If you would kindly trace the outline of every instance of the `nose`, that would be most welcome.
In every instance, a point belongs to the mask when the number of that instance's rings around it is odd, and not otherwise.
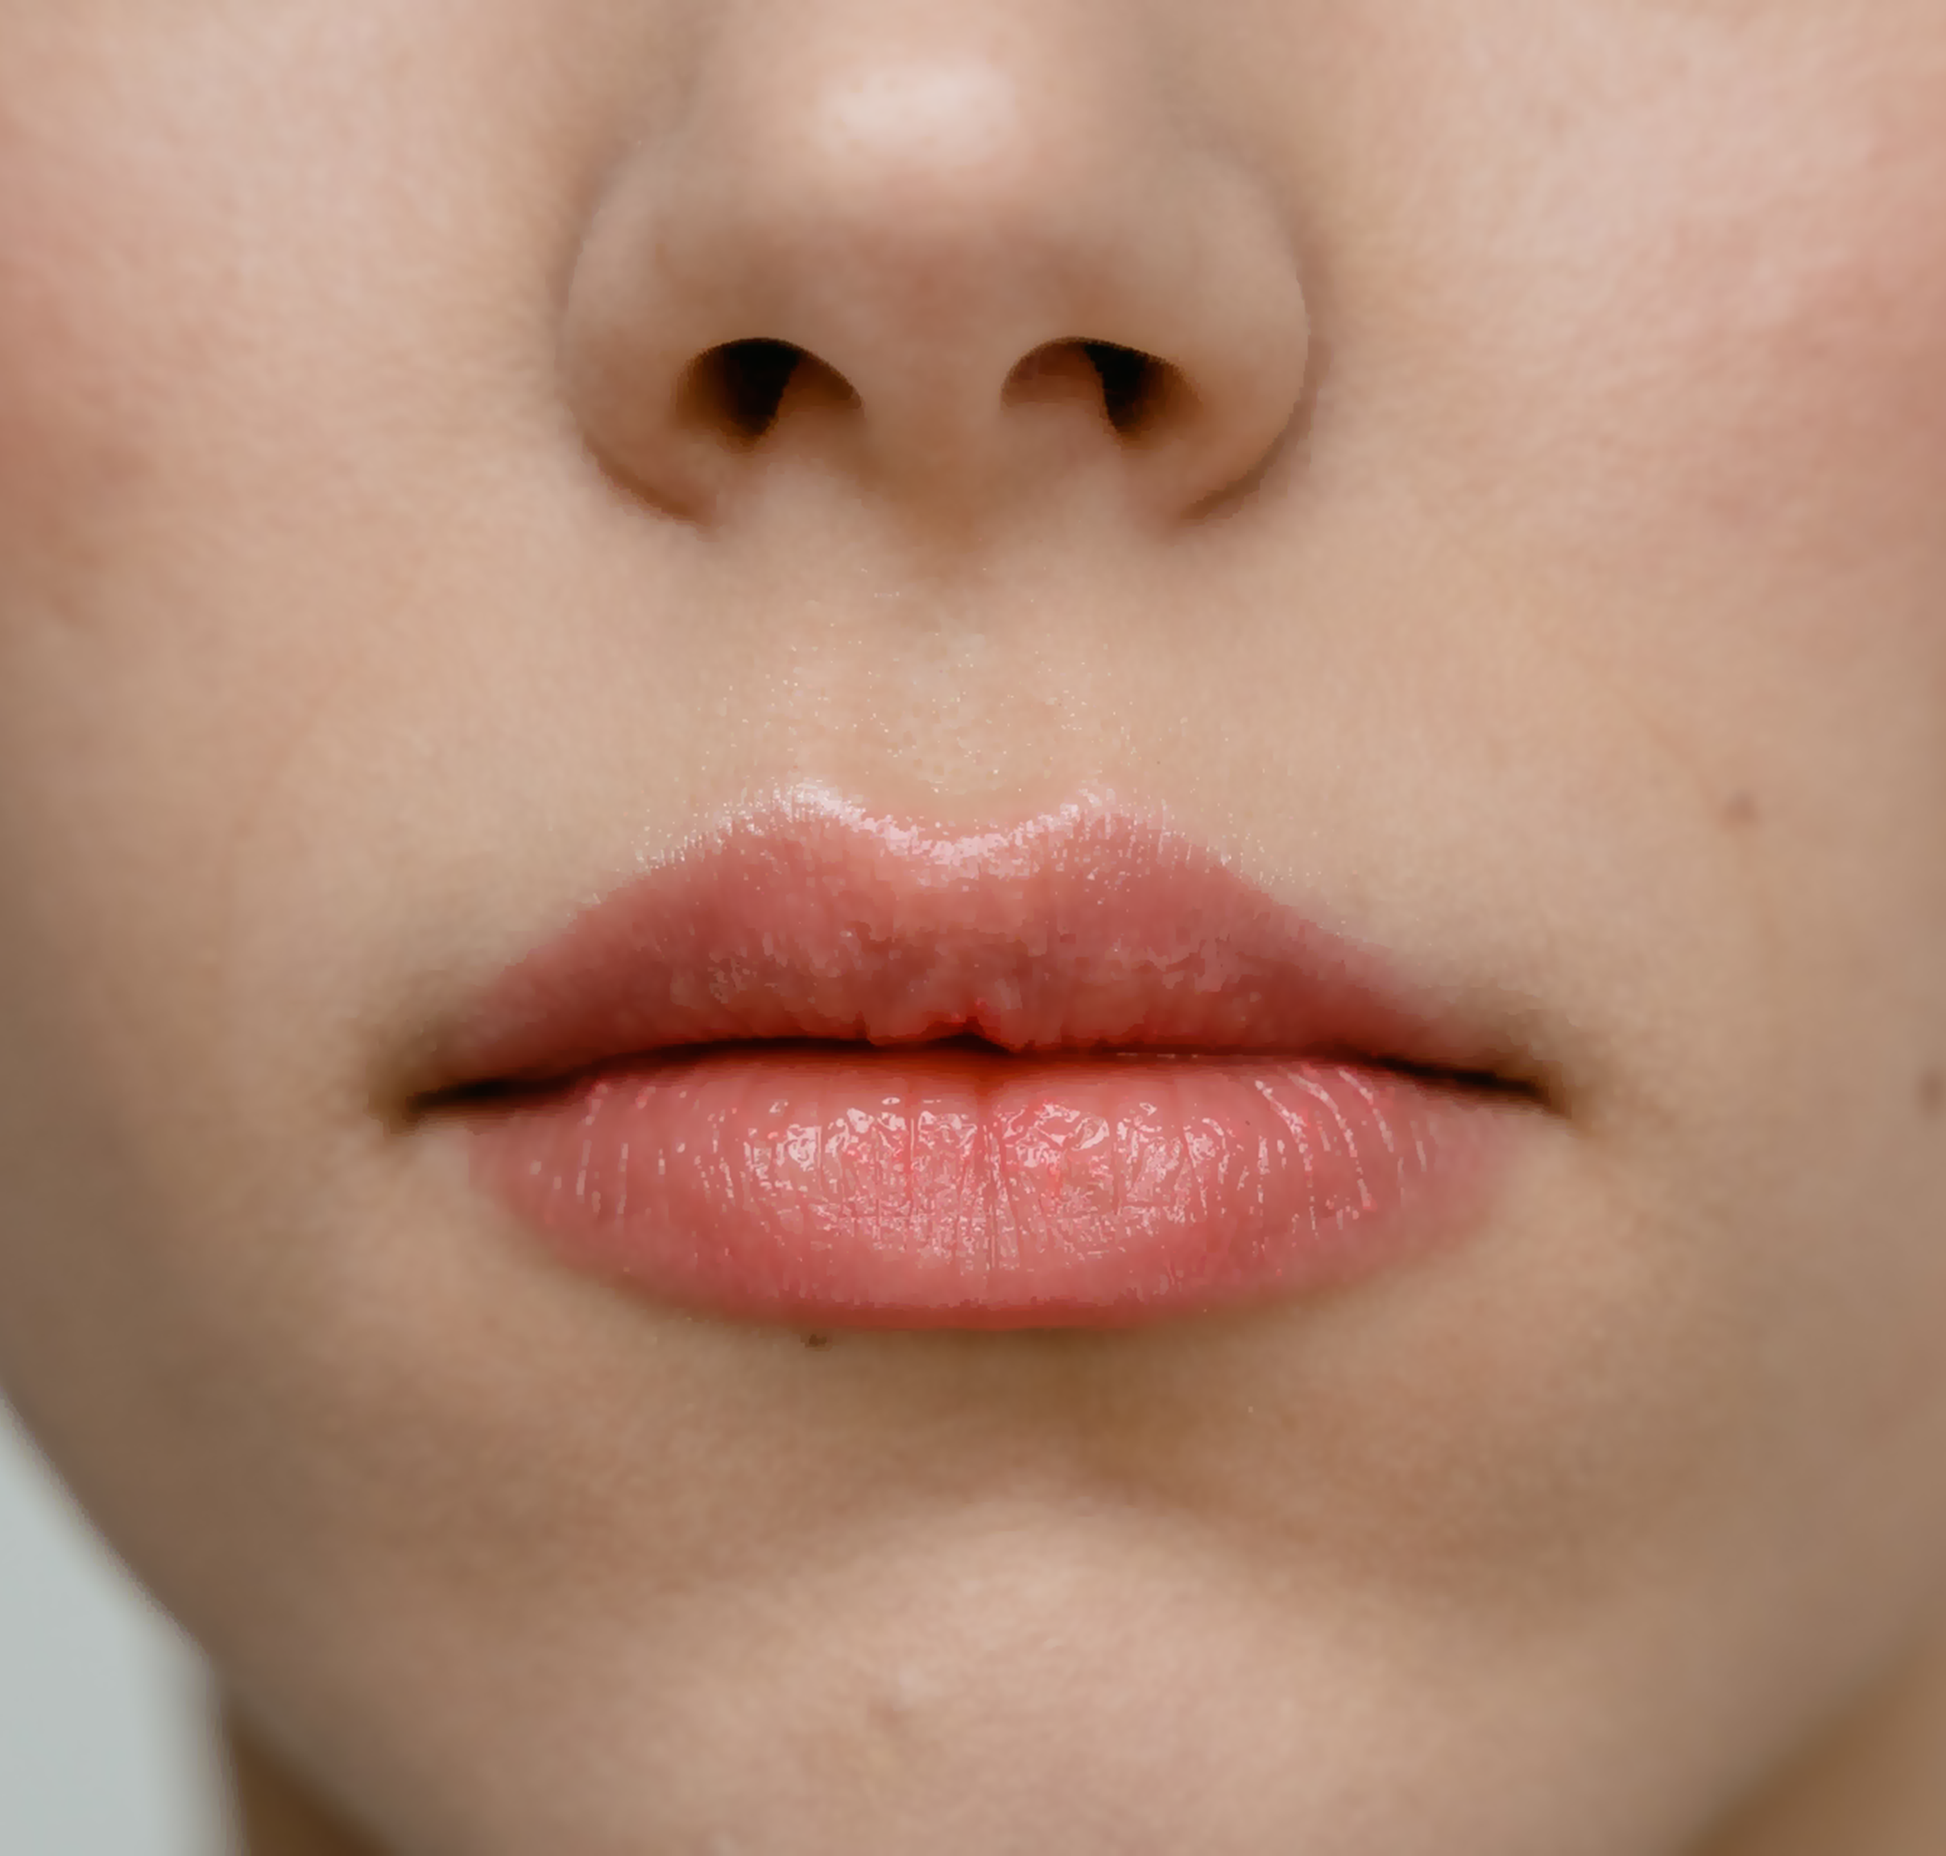
[[[1093,486],[1163,523],[1187,519],[1253,477],[1291,423],[1304,391],[1308,321],[1291,228],[1274,192],[1172,86],[1170,59],[1142,37],[1148,9],[1081,1],[748,0],[712,10],[676,98],[614,169],[592,211],[567,294],[563,356],[565,391],[589,445],[614,477],[666,513],[714,525],[805,472],[840,473],[858,490],[916,519],[988,520]]]

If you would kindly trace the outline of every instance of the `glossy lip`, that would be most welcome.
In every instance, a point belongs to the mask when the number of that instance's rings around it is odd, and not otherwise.
[[[1469,1225],[1503,1125],[1467,1034],[1408,1001],[1370,952],[1327,933],[1171,828],[1092,797],[1005,829],[956,833],[874,814],[818,789],[798,789],[705,835],[595,905],[500,978],[446,1044],[440,1070],[458,1085],[433,1099],[471,1122],[475,1177],[566,1260],[677,1305],[740,1319],[831,1326],[992,1328],[1131,1325],[1316,1289],[1364,1275]]]

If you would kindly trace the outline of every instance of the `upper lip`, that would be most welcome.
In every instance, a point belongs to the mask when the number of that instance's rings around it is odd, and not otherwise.
[[[1105,799],[1084,799],[1013,826],[962,832],[877,815],[819,789],[801,788],[740,814],[614,890],[498,977],[440,1040],[435,1095],[500,1083],[546,1083],[622,1057],[750,1039],[845,1039],[890,1046],[961,1035],[1010,1051],[1165,1051],[1350,1056],[1492,1079],[1495,1049],[1478,1027],[1410,992],[1371,947],[1331,932],[1246,879],[1191,837]]]

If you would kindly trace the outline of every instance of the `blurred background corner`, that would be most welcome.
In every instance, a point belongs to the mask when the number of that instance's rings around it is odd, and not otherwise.
[[[236,1844],[224,1801],[207,1679],[191,1643],[132,1581],[61,1488],[4,1403],[0,1401],[0,1852],[5,1856],[232,1856]]]

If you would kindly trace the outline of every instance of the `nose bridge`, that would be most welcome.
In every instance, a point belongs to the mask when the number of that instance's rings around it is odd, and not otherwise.
[[[1289,239],[1272,202],[1186,130],[1133,9],[1095,17],[1100,0],[929,0],[749,0],[716,15],[675,118],[655,126],[617,173],[591,224],[569,298],[567,386],[595,449],[654,500],[689,515],[704,515],[795,447],[870,477],[874,494],[916,498],[927,486],[969,506],[1002,482],[1085,460],[1187,501],[1247,472],[1290,415],[1303,378],[1304,310]],[[741,375],[711,395],[696,384],[761,355],[757,390]],[[1139,405],[1149,422],[1141,456],[1129,445]]]

